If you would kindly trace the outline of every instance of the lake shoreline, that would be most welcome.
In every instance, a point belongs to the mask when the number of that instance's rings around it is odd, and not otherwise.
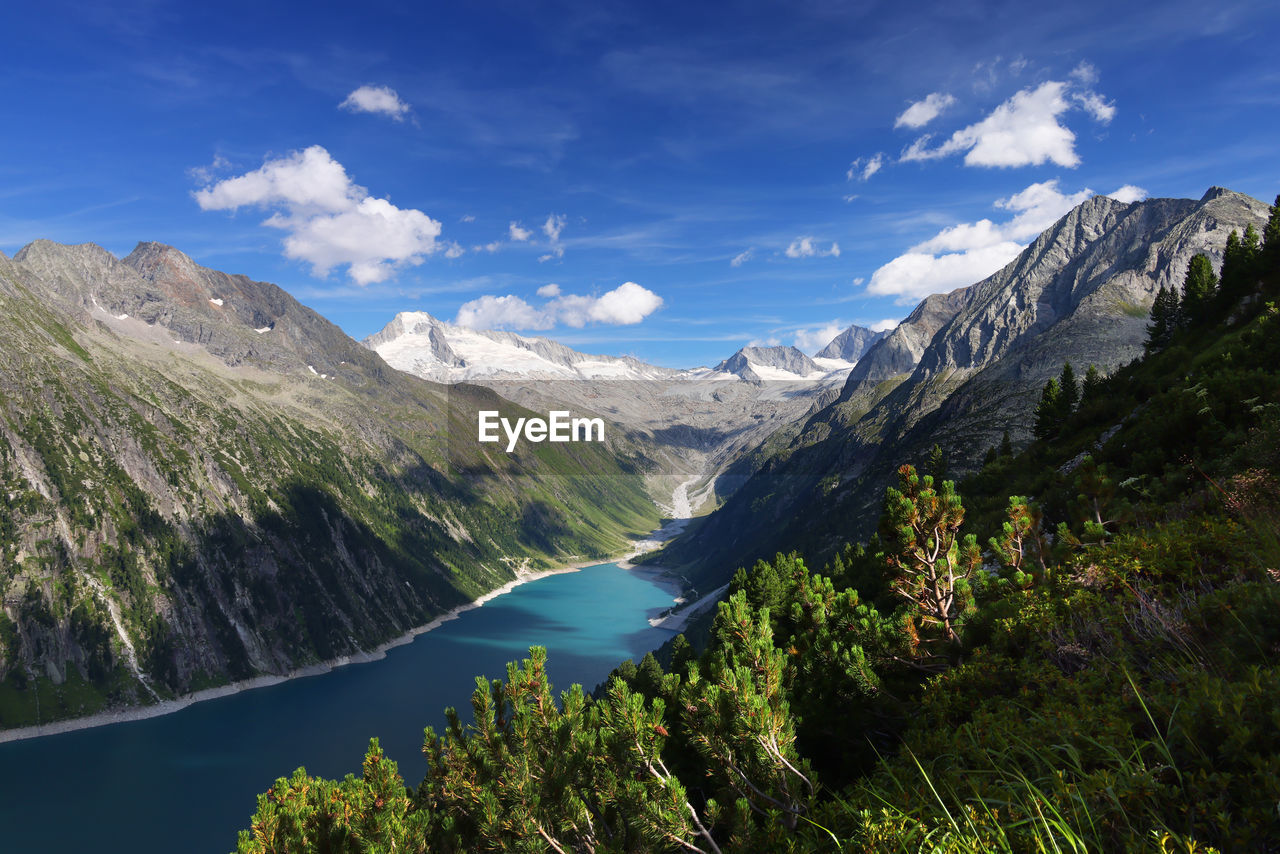
[[[410,643],[416,638],[524,584],[554,575],[576,572],[584,568],[612,563],[678,595],[683,588],[659,567],[639,567],[629,562],[634,558],[656,548],[682,530],[687,520],[677,518],[653,532],[646,539],[634,542],[631,550],[619,558],[577,562],[546,570],[517,569],[516,578],[470,602],[464,603],[374,648],[295,669],[286,674],[268,674],[200,690],[150,705],[136,706],[40,724],[0,730],[0,744],[158,717],[180,711],[191,705],[293,680],[326,674],[345,666],[383,660],[388,650]],[[673,511],[681,511],[680,493],[691,481],[687,481],[677,488]]]

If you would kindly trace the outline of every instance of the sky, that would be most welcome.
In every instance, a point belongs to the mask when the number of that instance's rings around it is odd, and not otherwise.
[[[450,322],[548,336],[586,352],[627,355],[674,368],[714,363],[747,344],[788,344],[812,353],[848,324],[890,328],[924,296],[973,283],[1001,268],[1041,231],[1088,196],[1197,198],[1217,184],[1272,202],[1280,190],[1280,5],[1210,2],[936,3],[821,2],[359,3],[52,2],[7,7],[0,73],[0,251],[10,256],[33,239],[99,244],[122,258],[145,239],[174,245],[206,266],[278,284],[358,339],[378,331],[400,311],[425,311]]]

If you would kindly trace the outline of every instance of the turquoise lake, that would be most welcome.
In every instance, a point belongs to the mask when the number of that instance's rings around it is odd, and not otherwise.
[[[504,677],[506,662],[526,658],[529,645],[547,646],[550,675],[557,693],[576,681],[590,691],[624,658],[638,658],[673,634],[649,627],[646,619],[672,604],[671,594],[644,577],[604,564],[527,583],[388,653],[384,659],[196,704],[169,715],[0,745],[0,852],[188,852],[234,852],[237,830],[247,827],[259,793],[300,766],[329,778],[358,772],[369,738],[376,735],[412,789],[422,778],[426,765],[420,753],[424,726],[443,727],[445,706],[456,706],[468,721],[475,676]]]

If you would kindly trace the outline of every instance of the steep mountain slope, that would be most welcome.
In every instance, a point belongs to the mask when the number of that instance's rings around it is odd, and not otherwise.
[[[889,330],[876,332],[857,325],[851,325],[840,333],[825,347],[816,354],[816,358],[837,359],[849,362],[857,362],[875,343],[889,334]]]
[[[940,444],[953,472],[966,472],[1007,429],[1017,443],[1028,439],[1032,411],[1044,383],[1069,361],[1082,370],[1092,363],[1107,372],[1141,354],[1148,310],[1157,288],[1181,283],[1192,255],[1204,252],[1219,266],[1229,232],[1265,223],[1268,207],[1255,199],[1214,187],[1199,200],[1160,199],[1128,204],[1105,197],[1092,197],[1062,218],[1001,271],[971,287],[927,298],[896,330],[872,347],[854,367],[838,400],[814,415],[785,447],[772,447],[753,477],[724,507],[653,559],[677,566],[707,585],[785,543],[822,555],[840,540],[868,535],[885,485],[901,462],[921,462],[931,445]],[[714,565],[704,556],[717,553]]]
[[[275,286],[202,268],[176,249],[145,243],[122,261],[93,245],[63,246],[41,241],[0,262],[0,489],[7,501],[0,523],[0,726],[15,726],[163,697],[245,676],[276,673],[368,649],[512,578],[520,568],[614,553],[658,520],[638,474],[643,461],[620,435],[601,443],[539,447],[535,453],[509,455],[457,439],[475,435],[475,408],[521,411],[484,388],[439,386],[400,373]]]

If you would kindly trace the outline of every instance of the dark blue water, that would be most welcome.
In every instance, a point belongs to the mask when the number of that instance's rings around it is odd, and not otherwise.
[[[412,788],[426,770],[420,751],[424,726],[444,727],[443,707],[456,706],[468,721],[475,676],[504,677],[506,662],[525,658],[531,644],[548,647],[549,673],[557,692],[578,681],[589,691],[623,658],[637,658],[662,643],[671,633],[649,627],[646,618],[671,604],[670,594],[643,578],[606,564],[525,584],[402,646],[389,650],[385,659],[200,703],[166,716],[0,745],[0,852],[26,852],[233,852],[238,829],[247,827],[258,794],[299,766],[329,778],[358,772],[370,736],[377,736]]]

